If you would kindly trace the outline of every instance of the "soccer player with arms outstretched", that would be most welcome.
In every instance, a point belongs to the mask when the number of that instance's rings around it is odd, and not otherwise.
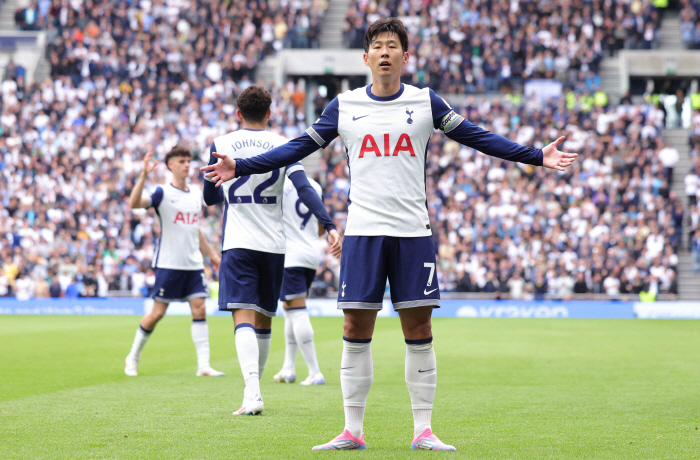
[[[281,383],[293,383],[296,379],[295,365],[297,349],[300,350],[309,371],[308,376],[300,385],[325,385],[325,379],[320,371],[316,355],[313,331],[306,305],[306,298],[320,262],[320,253],[317,244],[318,238],[326,232],[313,214],[303,203],[293,185],[285,182],[283,202],[284,228],[286,241],[286,249],[284,274],[280,299],[283,303],[285,322],[285,358],[282,370],[274,376],[274,380]],[[323,188],[315,181],[309,178],[309,182],[320,198]]]
[[[272,317],[276,314],[283,276],[286,247],[282,210],[282,199],[285,176],[291,181],[301,200],[328,232],[331,251],[336,257],[340,255],[340,237],[319,196],[309,183],[301,163],[294,163],[270,170],[264,174],[243,177],[226,182],[220,189],[208,181],[204,185],[204,200],[207,205],[225,202],[222,243],[223,249],[219,281],[219,309],[233,313],[236,349],[245,384],[243,403],[233,415],[256,415],[265,410],[259,382],[262,377],[270,347]],[[262,86],[250,85],[237,98],[237,114],[241,121],[241,129],[216,138],[211,146],[210,165],[219,160],[254,157],[287,143],[287,139],[265,130],[270,116],[271,95]]]
[[[408,35],[400,20],[377,20],[366,31],[364,43],[364,63],[371,68],[373,83],[369,86],[341,94],[328,105],[320,118],[301,136],[280,147],[255,158],[227,159],[216,165],[202,168],[218,185],[232,178],[261,173],[296,162],[321,147],[325,147],[339,134],[346,145],[351,181],[348,203],[348,214],[341,263],[338,308],[344,311],[344,342],[340,375],[345,411],[345,428],[339,436],[313,450],[364,449],[363,419],[367,396],[374,377],[370,344],[378,311],[382,308],[383,293],[388,276],[393,304],[398,313],[406,344],[405,378],[412,404],[414,423],[412,449],[451,450],[455,448],[442,442],[431,432],[431,417],[437,379],[436,360],[432,345],[431,310],[440,306],[440,297],[435,268],[436,261],[426,201],[425,163],[427,144],[435,128],[457,142],[498,158],[561,170],[572,164],[577,155],[558,151],[557,146],[564,141],[563,137],[542,149],[529,148],[477,127],[458,114],[429,88],[421,89],[400,83],[401,70],[408,60]]]
[[[131,193],[129,203],[132,209],[154,207],[160,223],[161,234],[153,262],[156,278],[151,294],[154,300],[153,310],[142,318],[130,352],[126,359],[125,372],[126,376],[137,376],[141,353],[155,326],[162,319],[170,302],[188,301],[192,311],[193,321],[191,327],[192,339],[195,345],[198,362],[197,376],[224,376],[223,372],[214,370],[210,365],[209,331],[206,320],[205,299],[209,295],[204,272],[203,253],[207,255],[218,270],[221,258],[207,242],[199,226],[202,206],[202,190],[187,181],[192,155],[190,151],[181,147],[175,147],[165,156],[165,163],[173,176],[172,182],[158,186],[152,194],[142,196],[144,185],[148,175],[154,170],[156,164],[151,164],[152,151],[146,154],[144,165]]]

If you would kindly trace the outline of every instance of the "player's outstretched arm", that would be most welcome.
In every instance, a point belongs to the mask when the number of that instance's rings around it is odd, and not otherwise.
[[[326,108],[320,118],[299,137],[294,139],[263,154],[251,158],[234,160],[218,153],[212,152],[214,156],[222,161],[212,165],[202,167],[201,171],[205,172],[205,178],[219,186],[225,182],[234,178],[254,174],[261,174],[290,165],[297,162],[321,148],[325,148],[331,141],[337,137],[338,111],[338,102],[336,97]]]
[[[340,236],[321,199],[309,182],[304,171],[300,170],[290,174],[289,178],[292,182],[302,203],[309,209],[323,227],[329,234],[329,246],[331,254],[338,259],[342,250],[341,245]]]
[[[474,125],[467,120],[463,120],[454,130],[445,133],[448,137],[464,145],[475,149],[486,154],[506,160],[539,166],[543,166],[552,169],[563,170],[574,162],[578,154],[561,152],[556,147],[564,141],[566,137],[561,137],[543,149],[537,149],[525,146],[509,140],[503,137]]]
[[[143,169],[140,174],[131,192],[129,200],[129,204],[132,209],[143,208],[148,208],[151,204],[149,200],[142,197],[143,190],[146,178],[155,168],[155,164],[151,164],[151,158],[154,152],[150,151],[145,156]]]
[[[205,237],[201,229],[199,229],[199,247],[202,254],[209,257],[216,270],[218,270],[220,265],[221,259],[220,255],[216,252],[208,242]]]
[[[509,161],[520,162],[537,166],[543,166],[553,169],[562,170],[574,162],[578,154],[561,152],[555,148],[566,138],[561,138],[543,149],[536,149],[524,146],[489,131],[483,129],[473,124],[458,114],[442,99],[429,89],[433,115],[434,127],[441,130],[451,139],[461,144],[475,149],[483,153]]]
[[[201,168],[201,171],[206,172],[205,178],[213,183],[218,187],[225,182],[234,178],[254,174],[261,174],[290,165],[299,161],[319,149],[318,144],[306,133],[301,136],[260,155],[246,159],[234,159],[216,152],[212,152],[212,156],[221,160],[218,163]]]

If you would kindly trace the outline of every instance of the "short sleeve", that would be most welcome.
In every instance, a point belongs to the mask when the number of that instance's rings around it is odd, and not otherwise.
[[[285,173],[288,178],[292,173],[299,171],[305,171],[303,166],[300,162],[296,162],[286,167],[286,171]]]
[[[148,207],[151,207],[158,208],[160,204],[162,201],[164,193],[162,187],[157,187],[155,191],[150,195],[150,202]]]
[[[445,100],[435,94],[433,90],[429,89],[434,128],[442,131],[448,133],[461,124],[464,119],[461,115],[457,114]]]
[[[324,148],[334,139],[338,136],[339,103],[336,96],[327,106],[319,119],[310,127],[305,132],[318,144],[320,148]]]

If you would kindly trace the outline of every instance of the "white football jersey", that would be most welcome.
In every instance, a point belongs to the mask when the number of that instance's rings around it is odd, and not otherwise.
[[[316,270],[320,262],[320,253],[318,243],[319,239],[318,230],[318,221],[311,211],[304,205],[299,197],[296,189],[290,181],[286,181],[284,187],[283,207],[284,225],[286,244],[285,267],[302,267]],[[308,178],[309,182],[319,196],[322,197],[322,188],[314,179]]]
[[[322,117],[306,132],[322,146],[333,139],[327,139],[335,127],[346,147],[351,181],[348,199],[348,211],[346,235],[419,237],[431,235],[430,222],[426,204],[425,175],[426,147],[434,129],[434,116],[431,106],[431,97],[429,89],[421,89],[408,85],[402,85],[400,93],[392,97],[382,98],[372,95],[369,86],[342,93],[328,105]]]
[[[199,247],[199,224],[203,202],[201,189],[192,184],[188,184],[188,190],[181,190],[169,183],[158,186],[152,194],[143,198],[149,201],[149,207],[154,207],[161,226],[161,234],[152,264],[154,268],[185,270],[200,270],[204,268],[203,257]]]
[[[285,177],[304,168],[299,162],[267,173],[236,178],[222,184],[225,203],[223,227],[223,251],[238,248],[281,254],[285,254],[285,239],[282,210],[282,199]],[[233,158],[249,158],[266,152],[287,142],[285,138],[269,131],[242,129],[216,138],[212,146],[218,153],[225,154]]]

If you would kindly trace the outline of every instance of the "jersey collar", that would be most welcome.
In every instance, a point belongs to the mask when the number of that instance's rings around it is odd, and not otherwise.
[[[185,193],[189,193],[190,191],[189,186],[186,190],[180,189],[177,187],[175,187],[171,182],[170,184],[171,186],[177,190]]]
[[[405,84],[401,83],[400,90],[395,94],[391,96],[383,97],[377,96],[371,93],[372,83],[366,87],[366,92],[368,96],[373,100],[378,101],[391,101],[395,100],[401,96],[404,90],[404,85]]]

